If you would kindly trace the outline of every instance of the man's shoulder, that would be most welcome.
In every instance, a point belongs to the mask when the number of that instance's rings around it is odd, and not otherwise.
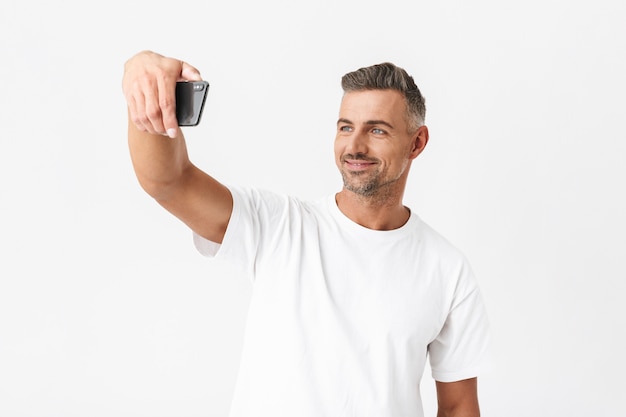
[[[242,209],[251,213],[273,217],[294,216],[323,217],[328,215],[328,201],[332,196],[331,194],[313,199],[307,199],[287,193],[274,191],[263,188],[253,186],[227,185],[233,196],[234,204],[237,210]]]
[[[416,215],[414,216],[417,217],[416,226],[418,238],[424,243],[430,251],[448,259],[457,259],[463,262],[467,261],[466,257],[462,250],[445,235],[423,220]]]

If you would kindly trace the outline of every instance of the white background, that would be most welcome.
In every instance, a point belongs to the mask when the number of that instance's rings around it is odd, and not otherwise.
[[[468,254],[482,287],[492,323],[497,364],[478,384],[484,416],[623,416],[625,331],[626,179],[626,3],[621,0],[577,1],[370,1],[139,1],[111,2],[7,0],[0,4],[0,416],[156,416],[226,416],[233,387],[250,289],[247,280],[225,266],[201,257],[192,246],[190,231],[142,192],[133,174],[126,147],[126,107],[121,91],[122,64],[138,50],[150,49],[194,63],[212,85],[202,124],[186,130],[192,161],[224,182],[254,185],[311,199],[338,190],[341,184],[331,155],[340,93],[339,79],[346,71],[389,60],[412,73],[427,100],[431,142],[413,166],[405,203]],[[435,416],[434,383],[427,372],[422,387],[427,415]]]

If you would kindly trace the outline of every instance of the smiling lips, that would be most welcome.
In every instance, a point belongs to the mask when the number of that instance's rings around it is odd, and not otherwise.
[[[347,167],[351,170],[355,171],[359,171],[364,170],[370,167],[374,163],[369,163],[360,161],[356,162],[352,162],[348,160],[348,161],[345,162]]]
[[[349,170],[354,171],[362,171],[367,169],[376,164],[376,161],[363,159],[357,157],[347,156],[342,158],[342,161]]]

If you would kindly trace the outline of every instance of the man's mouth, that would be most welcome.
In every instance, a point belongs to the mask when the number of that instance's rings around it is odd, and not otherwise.
[[[375,160],[367,159],[360,157],[355,157],[351,155],[347,155],[342,158],[342,163],[349,169],[355,171],[359,171],[367,169],[377,163]]]

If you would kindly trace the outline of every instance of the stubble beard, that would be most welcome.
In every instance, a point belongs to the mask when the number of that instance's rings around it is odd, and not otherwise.
[[[344,164],[346,158],[342,158],[342,165],[340,168],[340,172],[345,190],[354,193],[357,198],[367,205],[384,206],[391,204],[395,204],[396,200],[402,196],[403,192],[403,188],[401,182],[401,176],[396,177],[388,177],[387,172],[381,169],[380,165],[374,171],[353,171],[346,169]],[[349,156],[353,159],[360,159],[374,161],[374,159],[368,159],[357,156]]]
[[[347,172],[343,170],[341,173],[345,189],[363,197],[371,197],[375,195],[379,187],[379,173],[370,174],[370,178],[364,178],[368,174],[363,172]]]
[[[398,194],[399,178],[387,178],[387,172],[381,169],[380,161],[357,153],[344,155],[341,159],[340,173],[343,181],[344,189],[355,194],[358,199],[367,204],[382,205],[386,205],[394,200]],[[378,166],[373,171],[356,171],[348,170],[345,165],[347,159],[361,160],[378,163]]]
[[[381,174],[380,169],[377,169],[372,172],[358,171],[351,171],[346,169],[345,164],[347,159],[351,159],[372,162],[376,162],[376,160],[368,158],[361,153],[344,155],[341,159],[340,171],[345,189],[354,193],[359,196],[368,198],[373,196],[376,194],[381,182]]]
[[[358,172],[347,172],[342,169],[341,173],[345,190],[352,192],[362,201],[369,205],[384,206],[394,199],[396,187],[396,181],[392,180],[388,181],[384,181],[382,173],[378,171],[372,173]]]

